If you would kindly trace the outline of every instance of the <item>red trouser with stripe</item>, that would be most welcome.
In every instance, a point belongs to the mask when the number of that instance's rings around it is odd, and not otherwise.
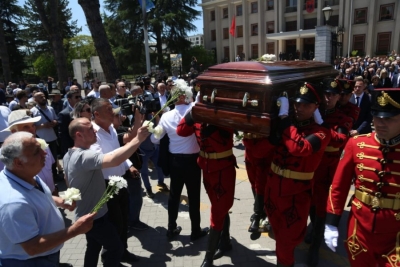
[[[265,158],[258,158],[254,157],[249,153],[245,153],[245,162],[247,174],[252,187],[255,191],[257,195],[264,195],[265,191],[265,187],[269,169],[270,171],[270,164],[267,163],[268,160]]]
[[[235,188],[236,172],[235,166],[231,165],[221,170],[209,173],[203,171],[203,182],[211,203],[211,212],[210,216],[211,228],[217,231],[222,231],[225,217],[228,213],[233,204]]]
[[[308,215],[311,201],[311,197],[309,192],[302,192],[295,195],[287,196],[279,196],[276,191],[271,188],[267,185],[266,187],[264,199],[265,203],[265,209],[274,233],[276,241],[276,249],[277,261],[281,264],[286,265],[290,265],[294,264],[294,251],[297,245],[298,245],[303,241],[306,231]]]

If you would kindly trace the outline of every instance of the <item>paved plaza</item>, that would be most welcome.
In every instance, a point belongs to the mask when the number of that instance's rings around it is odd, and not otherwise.
[[[183,228],[182,233],[169,243],[166,237],[168,193],[158,192],[158,188],[154,186],[152,191],[157,193],[154,199],[144,197],[140,220],[149,225],[150,229],[143,231],[133,231],[129,233],[128,249],[140,257],[139,261],[131,266],[156,267],[172,266],[176,267],[191,266],[200,266],[204,258],[208,236],[194,242],[190,242],[190,221],[188,211],[186,190],[182,193],[180,210],[177,223]],[[262,266],[276,266],[275,241],[263,233],[260,238],[254,241],[250,239],[250,234],[247,230],[250,223],[249,219],[253,212],[253,197],[244,164],[244,148],[241,144],[237,144],[234,149],[238,164],[236,185],[235,200],[231,212],[231,237],[233,248],[226,256],[214,261],[214,266],[241,266],[245,267]],[[77,267],[83,266],[86,244],[85,235],[80,235],[65,243],[61,253],[61,262],[68,262]],[[336,253],[331,252],[323,243],[321,249],[319,266],[328,267],[349,266],[343,242],[339,242],[339,247]],[[209,226],[210,203],[204,187],[201,188],[201,205],[202,227]],[[308,245],[303,243],[296,249],[296,267],[305,266]],[[344,236],[347,218],[347,211],[341,220],[339,240],[345,240]],[[66,224],[73,222],[73,213],[66,211]],[[152,184],[156,185],[157,181],[153,171],[151,174]],[[164,181],[169,185],[169,177]],[[98,266],[102,266],[100,260]]]

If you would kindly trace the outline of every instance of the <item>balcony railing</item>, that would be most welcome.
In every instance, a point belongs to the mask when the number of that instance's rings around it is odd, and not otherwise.
[[[286,13],[297,12],[297,6],[287,6],[285,12]]]

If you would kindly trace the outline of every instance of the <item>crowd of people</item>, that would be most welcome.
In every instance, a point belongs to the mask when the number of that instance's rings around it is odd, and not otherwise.
[[[152,83],[149,77],[142,77],[132,84],[120,80],[110,83],[87,79],[82,87],[73,80],[59,91],[50,76],[46,85],[4,88],[0,83],[0,97],[13,93],[13,99],[5,98],[7,104],[0,107],[0,133],[1,143],[0,160],[4,167],[0,174],[0,266],[61,266],[59,255],[63,242],[79,234],[85,234],[87,243],[84,261],[84,267],[97,266],[100,253],[103,266],[121,266],[121,262],[134,263],[140,259],[128,250],[128,231],[149,229],[140,219],[142,204],[142,181],[147,197],[154,198],[148,171],[149,164],[156,172],[158,189],[169,192],[168,207],[167,238],[171,240],[181,233],[182,227],[176,224],[183,185],[187,187],[192,241],[208,236],[205,258],[200,267],[212,267],[214,261],[233,249],[230,239],[230,221],[229,210],[233,207],[236,178],[236,159],[232,151],[234,130],[210,124],[194,121],[191,109],[201,98],[195,89],[196,81],[191,75],[189,80],[161,78]],[[277,266],[294,266],[294,249],[303,241],[310,244],[307,260],[309,266],[318,266],[320,245],[324,241],[333,251],[338,246],[338,226],[351,185],[355,184],[355,194],[350,201],[351,209],[345,245],[351,266],[394,266],[400,262],[398,253],[400,218],[397,213],[400,208],[398,178],[400,171],[398,164],[400,133],[400,95],[398,65],[400,58],[366,58],[335,60],[334,68],[338,70],[337,78],[327,78],[320,84],[304,83],[296,91],[291,103],[286,96],[279,97],[276,104],[278,108],[277,133],[268,137],[252,133],[243,133],[246,168],[254,198],[254,210],[248,230],[252,239],[258,239],[263,231],[276,240]],[[95,213],[91,212],[106,190],[112,176],[120,176],[127,181],[127,187],[123,189]],[[202,179],[211,204],[210,227],[201,227],[200,194]],[[82,200],[67,205],[59,195],[57,185],[62,179],[68,187],[80,189]],[[75,210],[76,221],[72,226],[65,228],[62,215],[58,208]],[[155,130],[145,122],[150,120],[163,130],[161,134],[149,133]],[[163,182],[166,176],[170,176],[170,187]],[[308,217],[311,222],[311,231],[307,234]],[[43,148],[41,138],[47,144]]]

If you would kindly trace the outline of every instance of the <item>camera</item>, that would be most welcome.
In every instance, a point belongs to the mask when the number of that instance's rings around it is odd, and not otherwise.
[[[113,103],[120,107],[121,107],[121,113],[124,115],[133,115],[136,108],[139,108],[141,114],[148,114],[152,112],[156,112],[160,110],[161,106],[159,97],[154,97],[152,93],[148,91],[145,90],[143,94],[135,97],[130,98],[126,98],[116,99]],[[139,102],[142,104],[140,106],[136,103]]]

